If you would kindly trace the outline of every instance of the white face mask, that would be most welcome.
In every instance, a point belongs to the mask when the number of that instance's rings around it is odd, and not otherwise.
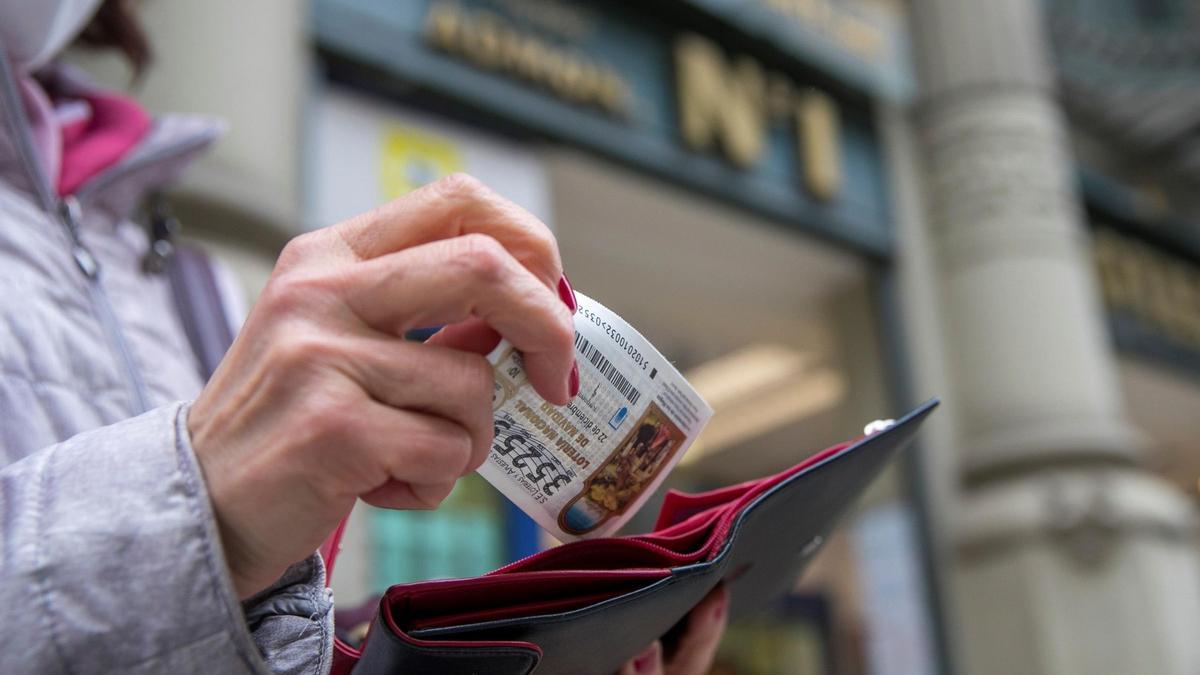
[[[101,0],[0,0],[0,46],[6,53],[17,69],[29,72],[37,69],[55,57],[83,28],[97,10]]]

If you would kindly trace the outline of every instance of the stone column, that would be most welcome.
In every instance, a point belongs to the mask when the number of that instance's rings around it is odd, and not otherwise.
[[[1181,494],[1139,467],[1141,439],[1125,420],[1115,367],[1089,258],[1062,113],[1056,102],[1037,0],[913,0],[914,35],[921,93],[913,116],[924,170],[925,237],[936,272],[928,301],[937,305],[940,318],[958,488],[955,513],[950,516],[954,629],[962,673],[1048,675],[1200,672],[1200,573],[1193,507]]]

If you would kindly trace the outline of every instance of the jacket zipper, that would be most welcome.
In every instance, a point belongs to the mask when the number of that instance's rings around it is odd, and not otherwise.
[[[59,203],[58,215],[69,236],[72,248],[72,257],[87,280],[88,291],[92,305],[114,351],[123,365],[136,413],[139,414],[150,410],[149,397],[146,386],[114,309],[101,281],[99,262],[83,241],[81,232],[82,212],[80,201],[97,192],[120,177],[150,165],[172,155],[181,154],[211,142],[211,138],[206,136],[163,147],[127,163],[120,165],[99,176],[72,195],[62,198]]]
[[[32,183],[35,194],[44,211],[62,225],[68,235],[73,260],[85,277],[90,304],[110,344],[121,362],[135,411],[139,414],[149,409],[146,389],[113,308],[102,286],[98,261],[82,240],[79,228],[81,211],[77,199],[70,197],[58,201],[38,160],[30,136],[29,126],[13,75],[13,70],[6,54],[0,49],[0,103],[7,111],[8,126],[26,175]]]
[[[102,285],[100,263],[83,241],[80,226],[82,214],[78,199],[73,196],[68,196],[59,201],[58,218],[66,230],[71,243],[73,260],[84,275],[91,304],[111,346],[121,362],[125,372],[136,415],[150,410],[148,393],[114,309]]]

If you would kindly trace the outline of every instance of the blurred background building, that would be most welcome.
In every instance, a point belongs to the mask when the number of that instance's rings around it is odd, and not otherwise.
[[[182,3],[146,0],[140,5],[156,48],[156,66],[135,88],[153,109],[207,112],[229,120],[229,135],[171,196],[188,234],[230,263],[253,298],[287,238],[365,210],[453,171],[470,172],[552,225],[574,285],[618,311],[681,366],[718,413],[670,481],[685,490],[727,484],[779,470],[935,393],[946,401],[917,448],[878,481],[787,600],[761,617],[732,627],[715,673],[1179,673],[1200,673],[1200,560],[1196,529],[1200,448],[1200,6],[1191,0],[676,0],[618,4],[577,0],[339,0]],[[334,584],[341,605],[360,602],[394,582],[478,574],[546,545],[535,527],[480,480],[467,480],[435,514],[357,510]],[[117,61],[82,52],[71,58],[118,86],[130,78]],[[633,527],[649,527],[653,502]]]

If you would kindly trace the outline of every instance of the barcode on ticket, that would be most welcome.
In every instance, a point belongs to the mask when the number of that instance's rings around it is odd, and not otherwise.
[[[575,344],[578,351],[583,356],[628,400],[631,405],[636,405],[642,393],[626,378],[620,373],[614,365],[581,334],[577,332],[575,338]]]

